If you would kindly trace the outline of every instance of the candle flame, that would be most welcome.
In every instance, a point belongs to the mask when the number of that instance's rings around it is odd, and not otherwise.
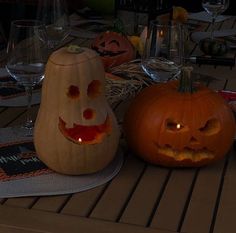
[[[164,31],[162,30],[160,30],[159,35],[161,37],[165,36],[164,35]]]
[[[178,123],[176,126],[177,129],[180,129],[181,128],[181,124]]]

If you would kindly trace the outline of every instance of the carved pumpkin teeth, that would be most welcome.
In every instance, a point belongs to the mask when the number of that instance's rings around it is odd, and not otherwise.
[[[105,119],[104,123],[103,123],[99,125],[83,125],[74,123],[72,128],[67,128],[66,125],[65,121],[60,117],[59,118],[59,125],[58,125],[61,132],[66,138],[78,144],[93,144],[100,143],[106,135],[108,135],[111,131],[111,121],[109,116],[107,115],[106,119]]]
[[[155,144],[157,147],[158,153],[168,157],[170,157],[176,160],[177,161],[190,160],[196,162],[206,159],[213,159],[215,155],[214,154],[214,153],[206,148],[204,148],[197,150],[191,149],[193,148],[186,147],[182,150],[181,151],[170,148],[172,147],[168,145],[166,146],[160,146],[155,143]]]

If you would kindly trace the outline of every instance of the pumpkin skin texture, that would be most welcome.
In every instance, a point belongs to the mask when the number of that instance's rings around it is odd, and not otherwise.
[[[54,52],[50,57],[46,66],[45,77],[42,88],[42,95],[40,108],[36,120],[34,132],[34,140],[36,151],[40,159],[50,168],[60,173],[74,175],[93,173],[99,171],[108,165],[115,156],[118,145],[120,134],[115,116],[105,97],[105,75],[103,66],[99,57],[93,50],[85,48],[81,48],[81,52],[70,52],[64,47]]]
[[[94,41],[92,43],[91,48],[97,52],[100,55],[104,65],[104,67],[107,71],[107,69],[121,64],[129,61],[135,58],[135,51],[133,46],[129,40],[124,36],[123,35],[116,32],[108,31],[102,33],[96,37]]]
[[[233,114],[231,110],[222,97],[213,91],[205,87],[198,84],[196,93],[182,93],[177,90],[179,85],[178,81],[170,81],[170,82],[150,86],[141,91],[134,99],[127,111],[124,120],[124,131],[128,144],[135,153],[148,162],[159,165],[170,167],[197,167],[207,165],[223,158],[226,154],[232,144],[235,132],[235,122]]]

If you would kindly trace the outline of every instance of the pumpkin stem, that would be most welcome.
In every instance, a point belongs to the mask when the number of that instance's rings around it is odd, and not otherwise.
[[[191,72],[192,74],[193,67],[188,66],[184,66],[183,68],[182,66],[181,75],[180,77],[178,91],[184,93],[188,92],[191,93],[195,92],[196,90],[196,88],[194,88],[193,83],[192,77]]]
[[[123,35],[124,35],[128,34],[126,33],[123,21],[119,18],[118,18],[114,20],[113,25],[112,31],[119,33]]]
[[[82,53],[83,51],[83,50],[80,46],[72,44],[71,44],[67,47],[67,51],[70,53]]]

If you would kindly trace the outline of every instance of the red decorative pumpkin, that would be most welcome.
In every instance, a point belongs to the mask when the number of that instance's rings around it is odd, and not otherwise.
[[[127,37],[119,33],[111,31],[101,33],[99,36],[96,37],[91,46],[91,48],[97,52],[100,56],[103,62],[105,69],[116,66],[129,61],[135,58],[135,52],[134,48],[131,43],[127,38]]]
[[[181,167],[179,166],[190,167],[194,167],[206,165],[223,158],[226,154],[232,144],[235,133],[235,120],[232,111],[222,97],[212,90],[199,84],[195,86],[197,91],[191,93],[191,90],[186,89],[186,78],[182,77],[180,81],[171,81],[167,83],[153,85],[140,92],[131,104],[124,118],[124,130],[128,144],[140,157],[149,162],[164,166]]]

